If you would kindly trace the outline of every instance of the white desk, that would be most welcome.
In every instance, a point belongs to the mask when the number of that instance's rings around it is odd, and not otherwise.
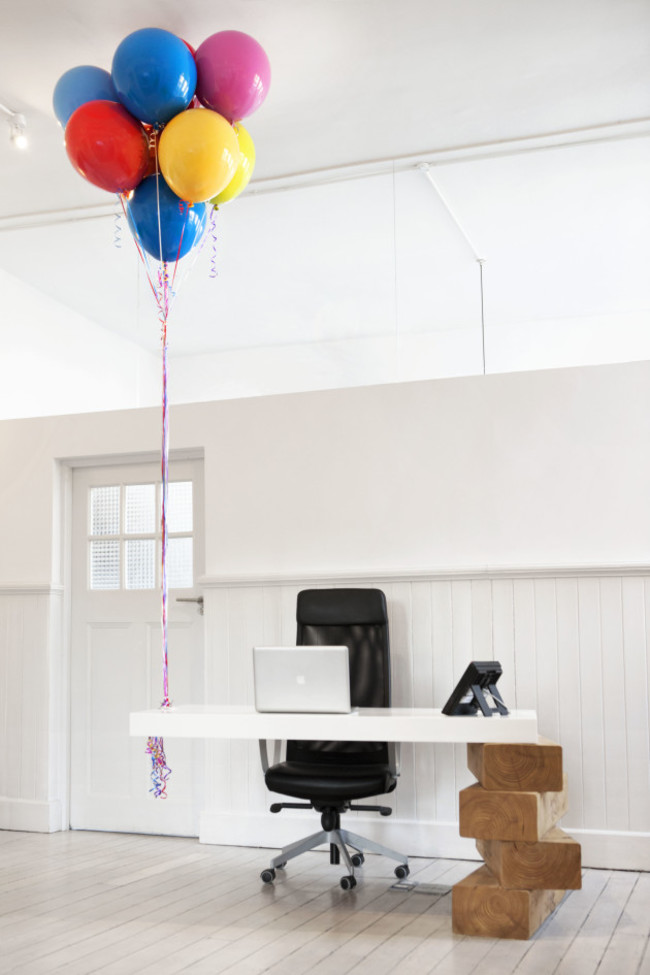
[[[257,713],[253,707],[239,706],[173,706],[130,713],[130,736],[257,740],[278,739],[360,741],[477,743],[507,742],[516,743],[537,742],[538,735],[536,711],[527,710],[512,711],[506,716],[448,717],[438,709],[413,708],[360,709],[349,715],[280,713]]]
[[[190,738],[259,740],[263,764],[266,764],[266,741],[292,739],[405,742],[491,744],[500,757],[493,766],[505,780],[503,784],[486,788],[478,784],[465,789],[468,830],[461,835],[487,839],[508,847],[518,847],[510,833],[515,825],[518,837],[527,837],[521,847],[534,852],[523,856],[524,867],[535,867],[535,883],[519,881],[510,887],[484,866],[453,888],[452,922],[455,933],[488,937],[528,938],[561,900],[565,887],[580,887],[579,845],[566,836],[549,840],[558,830],[548,832],[565,809],[566,783],[562,792],[549,790],[548,777],[558,763],[552,755],[560,746],[538,739],[537,718],[535,711],[516,710],[505,716],[447,717],[437,709],[409,708],[362,709],[350,715],[282,714],[259,714],[252,707],[176,706],[170,708],[133,712],[130,716],[130,735]],[[548,846],[560,847],[568,868],[555,848],[543,874],[545,886],[541,890],[538,874]],[[357,838],[362,848],[395,856],[374,842]],[[298,853],[312,846],[315,836],[295,845]],[[283,849],[271,862],[275,868],[291,847]],[[502,761],[511,752],[515,777],[507,762]],[[529,837],[527,831],[533,828],[544,835]],[[509,749],[509,744],[529,747]],[[550,790],[561,788],[557,781]]]

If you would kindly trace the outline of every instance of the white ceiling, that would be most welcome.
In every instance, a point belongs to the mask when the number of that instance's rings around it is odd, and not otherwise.
[[[318,322],[327,318],[328,299],[313,292],[338,279],[340,305],[354,305],[354,277],[366,281],[362,307],[375,282],[394,275],[399,201],[412,200],[415,223],[401,233],[413,276],[423,248],[440,246],[422,242],[417,222],[431,205],[431,220],[450,221],[421,174],[377,176],[364,191],[309,189],[283,211],[282,194],[254,195],[266,180],[380,160],[439,158],[443,150],[489,147],[492,158],[496,144],[560,134],[559,142],[573,143],[586,130],[598,130],[593,147],[551,150],[533,157],[510,157],[496,176],[494,160],[440,169],[440,177],[479,245],[522,267],[516,278],[552,259],[570,206],[571,231],[567,254],[592,255],[602,228],[620,256],[616,235],[629,240],[628,222],[640,234],[648,198],[637,198],[647,160],[650,107],[650,4],[645,0],[189,0],[113,0],[109,5],[82,0],[28,0],[4,4],[0,45],[0,102],[28,117],[31,148],[21,154],[0,137],[0,267],[106,327],[125,334],[146,348],[155,348],[157,336],[139,307],[144,293],[136,254],[114,246],[112,217],[75,221],[70,217],[91,215],[115,198],[85,182],[70,166],[51,106],[52,90],[62,72],[80,63],[109,68],[115,48],[124,36],[141,27],[161,25],[196,45],[215,31],[235,28],[252,34],[265,48],[273,68],[269,97],[247,124],[257,146],[257,166],[250,193],[219,213],[218,280],[209,278],[210,248],[205,248],[185,287],[188,328],[179,348],[187,352],[270,342],[295,341],[304,304],[322,301]],[[617,270],[617,296],[606,295],[594,311],[607,314],[640,306],[645,252],[634,246],[636,257]],[[264,333],[264,298],[285,277],[273,299],[287,303],[287,332]],[[562,297],[553,313],[592,314],[594,298],[586,269],[579,293],[584,300]],[[310,280],[309,264],[320,261],[323,246],[333,255],[319,282]],[[539,192],[537,208],[531,204],[536,188],[562,188],[550,204]],[[375,243],[360,245],[356,216]],[[368,229],[368,214],[376,211],[383,194],[386,209]],[[374,328],[352,311],[349,328]],[[321,226],[323,207],[335,213],[333,226]],[[218,322],[203,314],[207,305],[219,306]],[[645,134],[645,138],[608,141],[618,134]],[[553,306],[546,286],[541,285],[542,304]],[[250,239],[254,227],[266,227]]]

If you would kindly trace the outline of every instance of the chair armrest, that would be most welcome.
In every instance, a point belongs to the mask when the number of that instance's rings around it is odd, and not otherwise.
[[[259,743],[260,757],[263,771],[265,774],[271,764],[268,757],[267,740],[265,739],[260,739]],[[280,761],[281,756],[282,740],[276,740],[273,741],[273,757],[272,764],[275,765]]]

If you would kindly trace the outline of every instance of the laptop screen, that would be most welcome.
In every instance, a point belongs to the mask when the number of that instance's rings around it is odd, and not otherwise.
[[[349,652],[347,646],[301,646],[297,647],[257,647],[253,649],[254,667],[255,707],[259,712],[348,713],[352,710],[350,696]]]

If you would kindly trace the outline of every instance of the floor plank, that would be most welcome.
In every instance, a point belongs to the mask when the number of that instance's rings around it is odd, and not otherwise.
[[[650,975],[650,874],[585,869],[582,890],[571,892],[529,942],[455,936],[451,929],[451,886],[476,868],[476,862],[418,858],[411,860],[411,887],[396,888],[391,862],[368,855],[354,891],[343,891],[338,884],[344,868],[331,866],[326,852],[309,852],[280,872],[274,885],[261,884],[258,872],[269,863],[269,850],[200,845],[195,839],[83,832],[35,834],[0,831],[2,870],[0,877],[0,975],[241,975],[386,975],[397,970],[403,975],[471,975]]]
[[[650,874],[635,875],[635,882],[629,898],[621,914],[614,932],[604,952],[599,969],[599,975],[623,975],[623,973],[634,973],[639,970],[648,944],[648,913],[650,906]]]

